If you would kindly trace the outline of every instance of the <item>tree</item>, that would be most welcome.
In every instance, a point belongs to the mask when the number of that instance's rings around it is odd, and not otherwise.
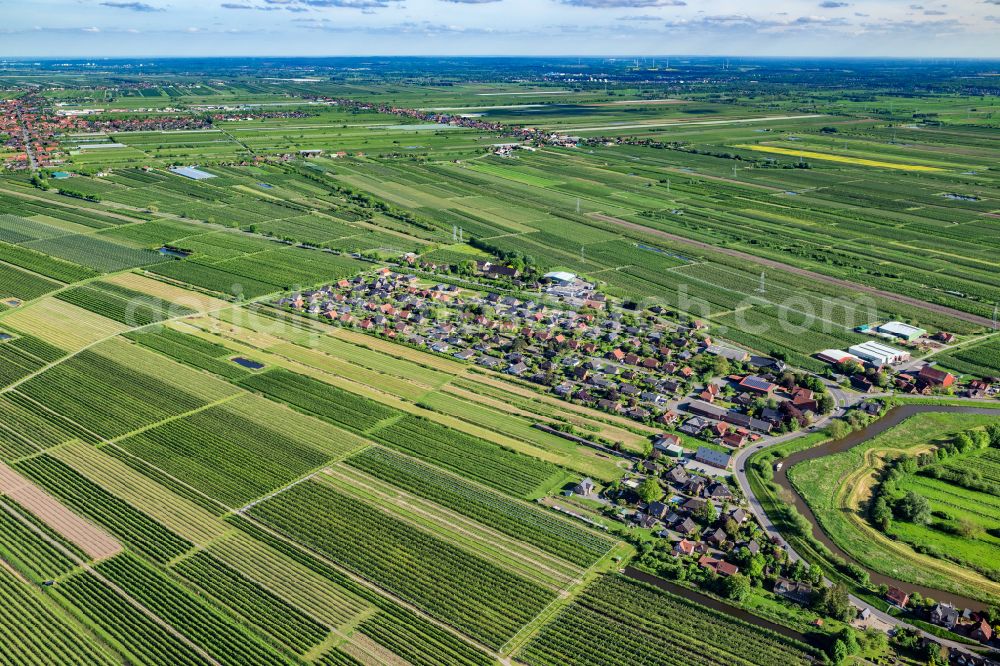
[[[658,482],[655,477],[649,476],[638,486],[637,493],[643,502],[648,503],[658,500],[662,497],[662,490]]]
[[[760,579],[763,575],[766,564],[766,558],[762,555],[758,553],[751,557],[746,569],[747,576],[752,579]]]
[[[929,522],[931,509],[928,500],[922,496],[910,490],[903,498],[896,502],[895,507],[895,513],[902,519],[918,524],[926,524]]]
[[[831,587],[821,586],[814,594],[813,609],[822,615],[846,622],[852,621],[857,611],[850,602],[848,590],[843,584],[837,584]]]
[[[845,422],[836,418],[830,422],[829,426],[827,426],[826,431],[827,435],[832,439],[837,440],[844,438],[851,432],[851,427]]]
[[[954,443],[959,452],[964,453],[968,451],[973,447],[973,443],[972,439],[968,433],[963,432],[958,434],[954,439]]]
[[[714,523],[718,516],[716,508],[711,501],[707,501],[699,507],[695,514],[697,518],[706,524],[710,524]]]
[[[824,393],[820,395],[818,402],[818,406],[820,413],[824,415],[829,414],[836,408],[836,400],[828,393]]]
[[[842,640],[838,639],[835,642],[831,651],[831,659],[834,664],[838,665],[843,664],[849,655],[846,646]]]
[[[994,447],[1000,447],[1000,425],[996,424],[991,424],[986,427],[986,431],[989,436],[990,440],[990,445]]]
[[[891,524],[892,512],[885,499],[881,494],[875,500],[872,506],[871,513],[871,518],[874,524],[879,527],[882,531],[888,531]]]
[[[751,591],[751,587],[749,579],[745,576],[737,573],[729,577],[725,581],[724,588],[727,598],[738,602],[742,602],[749,598]]]
[[[848,655],[853,655],[860,652],[860,646],[857,639],[856,632],[852,627],[848,626],[842,629],[838,637],[838,639],[844,643]]]

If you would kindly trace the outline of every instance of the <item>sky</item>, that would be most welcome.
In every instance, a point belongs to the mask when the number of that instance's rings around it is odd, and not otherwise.
[[[642,0],[0,0],[0,57],[204,56],[413,55],[675,55],[969,57],[1000,57],[1000,0]]]

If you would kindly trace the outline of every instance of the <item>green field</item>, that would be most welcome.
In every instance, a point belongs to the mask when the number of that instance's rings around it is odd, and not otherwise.
[[[963,568],[929,555],[914,551],[910,546],[892,541],[869,524],[865,507],[875,481],[873,475],[888,460],[903,454],[916,454],[943,443],[961,431],[997,422],[997,416],[936,413],[931,412],[915,415],[879,436],[847,451],[803,462],[789,469],[789,479],[811,508],[825,533],[846,552],[870,569],[907,581],[948,589],[967,596],[987,600],[1000,598],[1000,590],[995,583],[974,570]],[[980,557],[989,557],[990,537],[981,546],[964,539],[956,539],[930,528],[894,521],[892,528],[903,542],[935,546],[941,553],[956,548],[981,552]],[[902,484],[901,488],[912,489],[924,479],[918,478]],[[968,508],[974,501],[973,494],[958,501]]]
[[[985,61],[788,63],[674,57],[668,64],[627,59],[266,59],[1,63],[0,285],[0,663],[21,666],[65,664],[427,666],[829,663],[841,622],[808,628],[807,644],[624,576],[619,571],[673,544],[633,525],[635,502],[567,493],[586,476],[604,488],[647,475],[638,457],[663,425],[557,396],[546,377],[513,376],[452,355],[466,347],[510,362],[516,352],[582,368],[616,347],[650,358],[670,339],[675,360],[696,369],[685,390],[746,367],[708,368],[704,337],[784,360],[793,371],[826,371],[814,354],[868,340],[856,327],[898,320],[957,337],[943,348],[920,343],[912,351],[965,378],[1000,375],[1000,338],[991,334],[994,305],[1000,298],[999,101]],[[869,521],[866,500],[895,456],[946,448],[960,431],[980,429],[998,417],[937,414],[914,417],[855,450],[795,465],[789,475],[835,543],[873,571],[998,603],[1000,453],[989,447],[933,458],[895,481],[893,502],[911,492],[928,502],[928,520],[893,519],[884,534]],[[539,329],[572,308],[581,316],[572,338],[599,342],[592,354],[518,337],[532,307]],[[570,271],[595,284],[608,303],[558,303],[537,284],[549,271]],[[761,589],[743,608],[802,631],[806,615]],[[785,521],[781,537],[838,581],[849,575]],[[725,585],[690,561],[676,582],[718,593]],[[410,274],[406,288],[385,298],[364,291],[384,273]],[[476,273],[475,261],[518,266],[517,279],[490,280]],[[458,309],[490,292],[520,301],[518,314],[497,303]],[[416,334],[460,339],[445,353],[432,352]],[[267,2],[268,8],[321,11],[320,3]],[[420,326],[444,315],[456,326],[440,335]],[[827,438],[818,432],[783,443],[791,451]],[[38,170],[17,159],[27,131]],[[378,320],[389,300],[408,320]],[[212,176],[196,181],[172,169],[183,164]],[[635,332],[642,321],[655,322],[660,339]],[[348,311],[374,325],[332,323]],[[758,487],[769,511],[784,499]],[[294,293],[305,297],[300,311],[282,307]],[[644,403],[621,387],[623,408]],[[739,540],[768,538],[749,525]],[[103,3],[142,12],[145,3]],[[480,314],[498,325],[476,331]]]

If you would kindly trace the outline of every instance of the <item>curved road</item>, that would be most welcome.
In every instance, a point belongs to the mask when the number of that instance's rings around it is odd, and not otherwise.
[[[849,394],[832,384],[828,384],[828,388],[836,400],[838,407],[834,412],[818,421],[807,431],[778,436],[739,451],[733,456],[734,474],[747,500],[751,511],[762,527],[770,536],[779,538],[786,550],[791,561],[805,560],[786,541],[764,510],[759,500],[754,493],[747,476],[745,466],[750,456],[762,450],[796,439],[820,428],[834,417],[843,416],[850,407],[868,399],[886,397],[890,394]],[[860,609],[868,609],[874,617],[890,626],[912,630],[951,649],[958,650],[968,654],[974,654],[968,645],[935,636],[884,612],[852,594],[850,598],[853,605]],[[970,405],[989,403],[1000,409],[1000,404],[993,400],[987,401],[969,399]]]

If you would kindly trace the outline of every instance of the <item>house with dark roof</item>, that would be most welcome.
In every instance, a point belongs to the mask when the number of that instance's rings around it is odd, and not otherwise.
[[[774,585],[773,592],[777,595],[802,605],[808,605],[812,602],[813,590],[812,586],[806,582],[795,581],[785,578],[778,578]]]
[[[935,624],[942,626],[948,629],[952,629],[958,624],[960,617],[960,612],[953,604],[943,603],[939,603],[930,611],[930,621]]]
[[[669,506],[661,502],[656,501],[650,503],[647,508],[647,513],[657,519],[663,519],[669,511]]]
[[[714,499],[724,499],[728,500],[733,498],[733,492],[724,484],[716,482],[709,487],[707,491],[707,496]]]
[[[731,463],[731,456],[730,454],[714,450],[707,447],[699,447],[695,455],[695,460],[724,470],[728,470]]]
[[[770,396],[776,390],[777,386],[766,380],[756,375],[748,375],[739,382],[739,386],[745,390],[762,395]]]
[[[686,484],[690,478],[690,476],[682,466],[677,465],[666,472],[666,478],[669,482],[677,484]]]
[[[679,533],[684,534],[689,534],[693,533],[698,529],[698,525],[689,517],[683,520],[682,522],[677,525],[676,529]]]

